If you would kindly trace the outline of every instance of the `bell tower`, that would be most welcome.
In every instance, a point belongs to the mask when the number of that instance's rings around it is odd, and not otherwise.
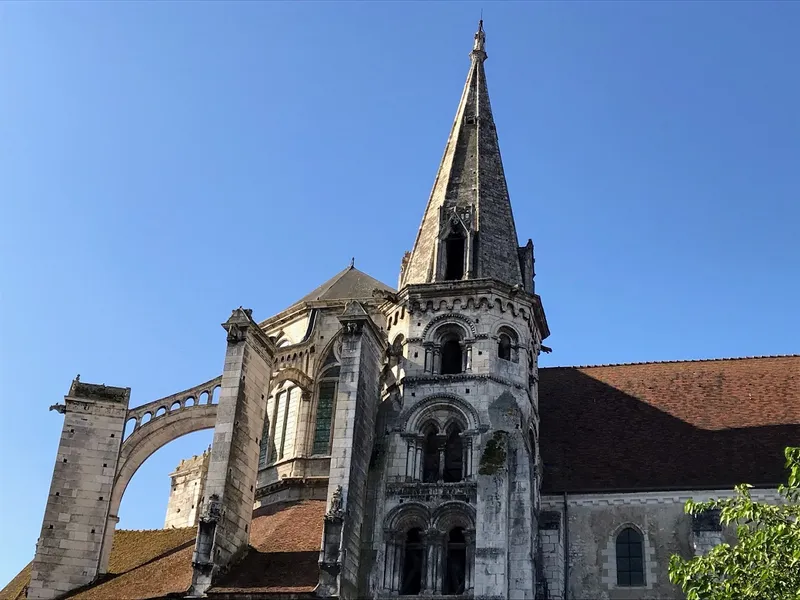
[[[549,332],[540,297],[534,293],[533,243],[519,247],[485,76],[486,38],[481,20],[470,56],[470,67],[447,144],[413,248],[403,259],[398,294],[386,296],[385,310],[390,351],[383,399],[392,403],[394,415],[385,432],[386,455],[376,500],[369,595],[465,595],[500,598],[534,598],[539,476],[538,353]]]

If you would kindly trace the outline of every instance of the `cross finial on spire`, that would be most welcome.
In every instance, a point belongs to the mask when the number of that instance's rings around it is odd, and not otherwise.
[[[481,18],[479,22],[479,27],[474,37],[474,45],[471,54],[472,58],[478,58],[484,61],[486,57],[485,48],[485,34],[483,28],[483,19]]]

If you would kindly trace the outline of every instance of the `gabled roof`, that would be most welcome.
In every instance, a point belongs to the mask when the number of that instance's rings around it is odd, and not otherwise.
[[[274,505],[254,511],[249,552],[207,595],[211,598],[233,592],[241,592],[251,597],[288,596],[310,596],[318,580],[318,561],[325,501],[304,501],[295,503]],[[142,531],[119,531],[115,533],[109,564],[109,574],[104,580],[66,596],[75,600],[148,600],[164,598],[168,595],[182,595],[190,587],[192,576],[192,556],[196,535],[196,528]],[[24,591],[30,580],[30,564],[0,592],[0,600],[20,600],[25,597]]]
[[[543,493],[554,493],[587,491],[729,489],[740,483],[771,486],[786,480],[783,450],[788,445],[800,445],[800,356],[769,357],[580,367],[541,368],[539,374],[540,448],[544,464]]]
[[[395,292],[392,288],[357,269],[352,264],[312,291],[295,304],[324,300],[360,300],[371,299],[373,290],[377,289],[391,292]]]

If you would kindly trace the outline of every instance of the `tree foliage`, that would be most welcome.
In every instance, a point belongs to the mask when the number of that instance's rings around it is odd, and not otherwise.
[[[778,490],[783,502],[768,504],[753,501],[750,495],[751,485],[743,484],[735,487],[735,497],[704,502],[687,501],[685,511],[693,516],[709,510],[719,510],[721,524],[735,526],[738,542],[734,545],[723,543],[715,547],[705,555],[686,560],[676,554],[671,557],[669,568],[670,581],[681,586],[688,600],[800,600],[800,480],[800,448],[787,448],[785,454],[789,474],[788,485],[781,485]]]

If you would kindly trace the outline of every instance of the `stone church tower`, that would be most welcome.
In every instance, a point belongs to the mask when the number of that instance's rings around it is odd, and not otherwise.
[[[535,567],[539,482],[537,384],[537,356],[549,332],[539,297],[533,291],[533,243],[519,247],[485,77],[485,35],[481,24],[475,36],[468,76],[434,186],[412,251],[403,258],[398,293],[385,295],[384,312],[389,345],[389,360],[384,372],[381,409],[368,508],[371,543],[362,549],[362,564],[370,565],[366,596],[468,594],[475,597],[534,598],[536,584]]]

